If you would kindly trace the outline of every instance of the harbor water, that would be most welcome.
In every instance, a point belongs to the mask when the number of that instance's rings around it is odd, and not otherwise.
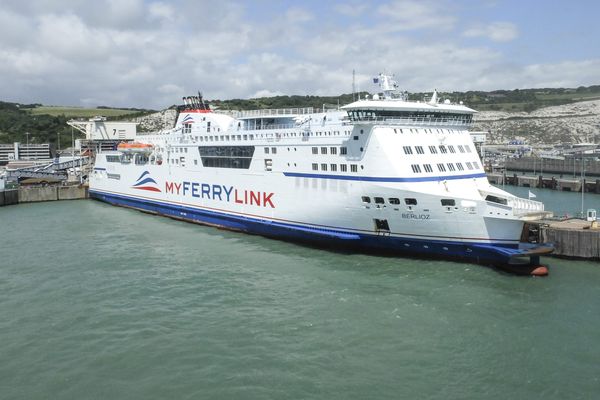
[[[0,207],[0,341],[0,399],[446,399],[469,398],[502,399],[591,399],[600,394],[600,267],[598,263],[545,258],[551,269],[547,278],[519,277],[472,264],[334,252],[171,220],[90,200],[79,200]],[[560,201],[568,212],[579,211],[578,195],[571,193]],[[534,190],[542,200],[543,190]]]

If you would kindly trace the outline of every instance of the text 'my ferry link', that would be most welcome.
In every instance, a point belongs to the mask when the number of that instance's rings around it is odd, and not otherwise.
[[[90,184],[90,196],[110,203],[144,210],[180,219],[266,236],[362,250],[465,260],[504,267],[526,274],[547,274],[547,269],[539,264],[539,255],[551,252],[551,247],[520,244],[524,222],[541,218],[545,214],[543,203],[516,197],[489,184],[468,129],[475,111],[461,104],[438,101],[436,91],[429,102],[409,102],[405,93],[397,92],[393,78],[382,74],[374,80],[380,85],[381,93],[334,110],[306,108],[223,112],[215,112],[198,96],[184,98],[173,129],[150,134],[138,134],[137,142],[120,144],[116,151],[98,152]]]

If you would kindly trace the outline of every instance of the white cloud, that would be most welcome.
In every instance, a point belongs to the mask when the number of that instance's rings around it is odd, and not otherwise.
[[[518,28],[513,23],[507,22],[496,22],[486,25],[480,25],[474,26],[465,31],[463,35],[467,37],[485,37],[497,42],[507,42],[516,39],[519,35]]]
[[[377,8],[377,13],[384,18],[391,20],[396,30],[411,30],[429,28],[440,30],[445,30],[450,29],[456,24],[456,18],[447,12],[449,6],[444,2],[440,0],[435,1],[423,0],[419,1],[403,0],[395,0],[387,4],[382,5]]]
[[[412,91],[494,89],[521,87],[572,86],[600,84],[600,60],[593,57],[586,61],[566,60],[526,65],[518,60],[508,60],[502,51],[493,47],[495,42],[518,38],[517,28],[509,22],[470,27],[465,33],[457,29],[460,21],[451,4],[444,1],[393,1],[377,6],[370,5],[371,12],[352,13],[366,6],[364,2],[329,6],[329,11],[357,17],[349,28],[346,17],[323,19],[321,13],[326,6],[306,8],[297,7],[260,16],[244,2],[224,1],[203,3],[201,8],[195,0],[152,0],[146,3],[136,0],[121,3],[115,0],[100,0],[93,2],[82,0],[31,0],[27,2],[9,0],[0,7],[0,100],[72,105],[103,105],[162,108],[179,101],[181,96],[201,90],[209,100],[283,94],[304,94],[332,95],[351,92],[353,68],[357,71],[357,84],[361,90],[375,90],[371,78],[384,69],[395,74],[402,88]],[[492,42],[477,47],[461,45],[463,36],[491,38]],[[120,10],[128,10],[114,21],[105,20]]]

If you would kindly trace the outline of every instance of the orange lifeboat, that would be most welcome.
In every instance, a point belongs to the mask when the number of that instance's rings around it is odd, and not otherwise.
[[[117,146],[117,150],[124,152],[148,153],[152,152],[154,146],[150,144],[141,143],[137,142],[122,142]]]

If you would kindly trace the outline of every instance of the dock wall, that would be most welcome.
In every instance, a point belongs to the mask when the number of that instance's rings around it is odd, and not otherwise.
[[[557,256],[587,259],[600,259],[600,230],[596,229],[582,229],[578,230],[568,229],[564,229],[549,227],[541,227],[540,232],[540,237],[542,242],[553,243],[555,248],[553,255]]]
[[[10,205],[17,204],[18,202],[18,190],[6,190],[4,191],[0,191],[0,206]]]
[[[83,186],[37,186],[33,187],[21,187],[18,189],[4,191],[0,192],[0,206],[22,203],[41,202],[50,201],[67,200],[84,199],[89,197],[87,187]]]

